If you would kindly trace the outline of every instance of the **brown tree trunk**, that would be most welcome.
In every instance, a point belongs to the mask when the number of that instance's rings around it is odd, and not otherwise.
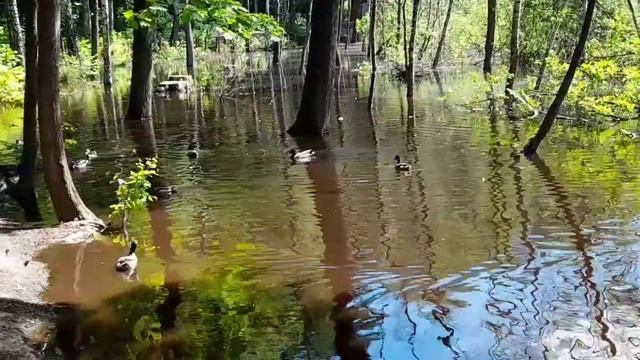
[[[137,120],[151,118],[151,104],[152,100],[151,73],[153,64],[152,55],[152,39],[149,27],[139,27],[133,31],[133,38],[132,73],[128,108],[126,119]],[[139,13],[149,7],[146,0],[134,0],[134,12]]]
[[[483,71],[485,75],[492,73],[492,59],[494,47],[495,38],[496,22],[496,12],[497,0],[487,0],[487,28],[485,42],[485,54],[483,66]]]
[[[401,40],[401,36],[402,16],[402,5],[403,1],[401,0],[396,0],[396,44],[399,45]]]
[[[375,87],[377,68],[377,58],[375,49],[376,45],[375,35],[376,25],[377,0],[370,0],[370,17],[369,40],[371,52],[371,75],[369,91],[368,102],[368,109],[371,111],[373,104],[374,93]]]
[[[453,0],[449,0],[447,11],[444,22],[443,27],[434,58],[432,64],[432,68],[436,68],[439,64],[440,59],[444,45],[446,37],[448,25],[450,20],[453,4]]]
[[[98,55],[99,29],[99,9],[98,0],[90,0],[91,20],[91,55],[95,57]]]
[[[78,56],[79,52],[77,33],[76,26],[73,14],[72,5],[73,7],[73,0],[64,0],[62,3],[64,14],[63,25],[64,23],[64,36],[66,41],[67,53],[72,56]]]
[[[627,0],[627,2],[629,9],[638,37],[640,37],[640,28],[633,4],[632,0]]]
[[[90,9],[89,0],[80,0],[80,6],[78,14],[78,25],[79,35],[83,38],[90,37],[91,31],[91,13]]]
[[[313,6],[311,24],[311,34],[309,52],[309,58],[300,106],[295,123],[287,130],[291,136],[318,136],[322,134],[329,119],[332,99],[335,70],[336,44],[336,38],[338,22],[338,15],[339,1],[313,0]]]
[[[569,67],[561,84],[558,91],[535,136],[530,139],[524,149],[525,156],[530,156],[536,153],[537,149],[550,130],[553,124],[563,102],[571,86],[576,71],[580,64],[581,59],[588,39],[590,28],[594,14],[596,4],[596,0],[587,0],[586,9],[580,35],[570,61]]]
[[[308,52],[311,35],[312,30],[311,27],[311,18],[313,6],[313,1],[310,1],[309,7],[309,11],[307,19],[307,33],[305,42],[302,51],[301,60],[299,68],[299,74],[304,76],[305,72],[306,64],[308,56]]]
[[[111,34],[109,21],[110,15],[110,8],[109,4],[110,0],[101,0],[102,10],[102,14],[101,21],[102,19],[103,57],[103,84],[106,91],[110,92],[112,88],[113,81],[112,76],[112,69],[111,46],[111,40],[110,36]]]
[[[510,45],[509,74],[507,78],[505,92],[508,97],[511,97],[510,90],[513,90],[518,67],[519,55],[520,22],[521,14],[522,0],[514,0],[512,15]]]
[[[15,0],[10,0],[6,2],[8,17],[10,39],[10,43],[11,47],[15,52],[19,53],[20,57],[21,63],[24,64],[23,60],[24,50],[24,40],[20,23],[20,18],[18,10],[17,1]]]
[[[195,53],[191,20],[185,24],[185,30],[184,28],[185,33],[186,51],[186,61],[187,73],[191,76],[194,81],[196,80],[196,68]],[[185,0],[185,4],[189,5],[189,0]]]
[[[53,206],[57,216],[60,221],[86,220],[99,221],[95,216],[84,204],[74,186],[68,166],[62,130],[59,103],[59,67],[60,45],[60,0],[50,0],[48,1],[40,1],[37,14],[39,51],[38,64],[38,107],[39,125],[45,180],[50,193]]]
[[[402,19],[403,41],[403,49],[404,61],[405,73],[408,69],[408,50],[407,31],[406,10],[406,0],[403,0],[402,7]]]
[[[172,3],[170,6],[168,11],[170,16],[172,17],[172,26],[170,35],[169,39],[169,43],[172,47],[176,45],[177,37],[180,25],[179,16],[175,4]]]
[[[415,46],[416,36],[417,20],[420,3],[420,0],[413,0],[412,16],[411,25],[411,30],[409,42],[408,58],[407,85],[407,97],[411,99],[414,95],[415,69]]]
[[[20,164],[18,168],[19,180],[15,196],[25,211],[26,219],[30,221],[41,221],[41,216],[38,207],[35,193],[34,176],[38,150],[37,126],[37,93],[38,89],[37,78],[37,47],[36,22],[37,0],[24,0],[25,60],[25,79],[23,117],[23,145]]]

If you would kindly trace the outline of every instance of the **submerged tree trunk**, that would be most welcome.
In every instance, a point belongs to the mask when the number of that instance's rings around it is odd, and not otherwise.
[[[76,26],[72,9],[73,4],[73,0],[67,0],[62,2],[63,9],[64,13],[64,17],[63,21],[64,27],[63,29],[66,42],[66,50],[69,55],[74,56],[78,56],[79,52],[77,33]]]
[[[332,99],[335,70],[336,42],[339,1],[314,0],[311,23],[311,34],[309,50],[309,58],[300,106],[295,123],[287,131],[293,136],[318,136],[322,134],[329,119]]]
[[[519,55],[520,24],[522,0],[514,0],[512,15],[510,46],[509,73],[507,78],[505,91],[507,96],[511,97],[510,90],[513,90],[518,67]]]
[[[99,7],[98,0],[90,0],[91,20],[91,56],[98,56],[99,28]]]
[[[525,156],[530,156],[536,153],[537,149],[550,130],[562,104],[569,90],[576,71],[580,64],[581,59],[588,39],[590,28],[594,14],[596,4],[596,0],[587,0],[586,9],[580,35],[570,61],[569,67],[561,84],[558,91],[535,136],[530,139],[524,149]]]
[[[126,118],[133,120],[147,119],[151,117],[152,90],[151,87],[151,73],[153,64],[152,57],[152,39],[149,27],[139,27],[133,31],[133,42],[132,71],[128,110]],[[134,12],[139,13],[147,9],[149,5],[146,0],[134,0]]]
[[[41,221],[41,216],[37,204],[37,199],[35,193],[34,174],[36,165],[38,149],[37,126],[37,93],[38,89],[37,76],[37,63],[38,59],[36,25],[37,0],[24,0],[25,60],[25,77],[23,119],[23,145],[20,163],[18,168],[19,180],[15,197],[24,209],[27,220],[32,221]]]
[[[272,63],[275,65],[279,64],[281,55],[281,50],[280,41],[274,41],[272,45]],[[281,7],[280,0],[276,0],[275,5],[275,10],[273,16],[279,23],[280,20],[280,15]]]
[[[307,19],[307,33],[305,42],[303,46],[300,65],[299,68],[299,75],[305,75],[306,61],[307,63],[309,45],[312,31],[311,26],[311,18],[313,6],[313,1],[310,1],[309,6],[309,11]]]
[[[6,4],[7,7],[9,27],[10,41],[11,48],[20,55],[20,61],[24,64],[23,60],[24,50],[24,40],[20,23],[20,18],[18,10],[17,1],[15,0],[9,0]]]
[[[414,94],[415,70],[415,46],[416,36],[417,20],[420,3],[420,0],[413,0],[412,16],[411,25],[411,32],[410,34],[408,55],[409,57],[408,61],[407,78],[407,97],[412,98]]]
[[[376,45],[375,35],[376,25],[377,0],[371,0],[370,9],[370,17],[369,40],[371,52],[371,75],[369,91],[368,102],[368,109],[371,111],[373,104],[374,93],[375,87],[377,68],[377,58],[375,49]]]
[[[191,21],[188,21],[185,25],[185,29],[186,55],[186,61],[187,73],[191,76],[194,81],[196,80],[196,68],[195,53]],[[189,0],[184,3],[189,4]]]
[[[483,71],[485,75],[492,73],[492,59],[494,47],[495,38],[496,22],[496,12],[497,0],[487,0],[487,28],[485,42],[485,54],[483,65]]]
[[[61,221],[86,220],[98,220],[95,216],[83,203],[74,186],[68,166],[65,150],[59,104],[59,91],[60,21],[60,0],[40,1],[38,9],[38,38],[39,46],[38,69],[38,108],[39,126],[45,179],[57,217]]]
[[[102,14],[101,21],[102,19],[103,57],[103,84],[106,91],[111,92],[113,82],[112,75],[111,38],[110,23],[109,25],[110,12],[110,8],[109,4],[110,0],[101,0],[102,10]]]
[[[440,59],[444,45],[446,37],[448,25],[450,20],[453,4],[453,0],[449,0],[447,11],[444,22],[443,27],[434,58],[432,64],[432,68],[436,68],[439,64]]]

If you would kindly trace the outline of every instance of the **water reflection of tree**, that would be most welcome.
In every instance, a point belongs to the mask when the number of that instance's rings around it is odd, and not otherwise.
[[[595,307],[595,314],[594,318],[600,328],[600,338],[608,344],[611,355],[615,356],[617,352],[616,346],[609,337],[609,325],[606,324],[604,317],[604,309],[600,307],[603,300],[603,294],[598,288],[594,280],[594,258],[588,253],[588,248],[591,244],[590,239],[584,234],[576,217],[571,207],[571,202],[568,194],[562,185],[553,174],[551,170],[540,156],[535,154],[529,158],[545,183],[549,194],[555,198],[556,205],[559,207],[563,214],[564,219],[570,227],[574,237],[574,243],[580,255],[583,264],[579,272],[582,284],[585,288],[585,293],[584,297],[587,305]],[[593,297],[589,294],[593,292]]]
[[[368,359],[367,347],[363,340],[358,337],[354,322],[356,320],[355,313],[348,308],[349,303],[354,299],[352,278],[354,270],[354,264],[348,242],[348,236],[340,199],[340,191],[334,162],[329,154],[324,160],[311,163],[307,168],[308,175],[311,180],[314,190],[314,201],[325,250],[324,255],[324,262],[327,267],[326,274],[332,289],[334,304],[331,313],[331,318],[334,322],[334,344],[337,355],[344,359]],[[326,145],[322,139],[316,139],[314,144],[299,144],[301,148],[317,148],[326,149]]]

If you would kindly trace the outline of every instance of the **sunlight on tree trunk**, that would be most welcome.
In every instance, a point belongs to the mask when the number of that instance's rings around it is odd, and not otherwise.
[[[535,136],[530,139],[524,150],[525,156],[530,156],[536,153],[537,149],[550,130],[553,124],[563,102],[570,88],[577,69],[579,66],[587,42],[596,4],[596,0],[588,0],[579,38],[573,53],[571,59],[568,69],[556,95],[545,116]]]
[[[194,44],[192,28],[192,23],[190,19],[184,26],[186,47],[186,62],[187,72],[195,82],[196,78],[196,65]],[[184,4],[188,5],[190,1],[186,0]]]
[[[59,83],[60,31],[60,0],[40,1],[37,14],[39,51],[38,64],[38,108],[39,126],[45,179],[57,217],[61,221],[86,220],[99,221],[95,216],[84,204],[74,186],[68,166],[62,132],[62,123],[60,115],[59,96],[60,92]]]
[[[102,18],[101,16],[102,23],[103,67],[103,83],[105,91],[111,91],[113,82],[112,75],[112,65],[111,42],[111,34],[109,22],[109,12],[110,8],[109,4],[110,0],[100,0],[102,7]]]

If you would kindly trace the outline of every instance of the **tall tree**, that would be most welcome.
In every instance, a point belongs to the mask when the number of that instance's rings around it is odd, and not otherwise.
[[[66,50],[68,54],[74,56],[78,56],[79,52],[78,41],[78,36],[76,28],[75,20],[73,12],[73,0],[66,0],[62,2],[62,10],[64,11],[63,24],[64,25],[63,29],[64,37],[66,41]]]
[[[415,47],[416,35],[417,21],[420,4],[420,0],[413,0],[412,16],[411,23],[411,30],[409,42],[408,57],[407,80],[407,97],[411,99],[414,95],[415,69]]]
[[[35,193],[34,176],[38,150],[37,126],[37,93],[38,89],[37,76],[37,64],[38,58],[36,24],[37,0],[24,0],[24,8],[25,52],[25,80],[24,95],[23,118],[23,145],[20,164],[18,168],[19,179],[17,196],[21,201],[30,206],[23,207],[30,212],[26,214],[28,220],[41,220],[37,205]]]
[[[511,96],[510,90],[513,90],[518,67],[519,55],[520,22],[521,14],[522,0],[514,0],[511,25],[510,47],[509,68],[509,73],[507,78],[505,91],[507,96]]]
[[[449,0],[448,5],[447,11],[445,17],[443,27],[435,54],[432,65],[432,68],[436,68],[439,64],[440,59],[444,45],[446,37],[448,26],[450,19],[453,6],[453,0]]]
[[[552,49],[555,45],[557,36],[561,23],[561,19],[555,19],[555,27],[551,30],[550,34],[541,63],[540,68],[539,67],[534,89],[536,92],[540,90],[543,81],[548,59]],[[566,7],[568,0],[563,0],[561,7],[556,12],[560,12]]]
[[[78,11],[78,30],[80,37],[85,38],[90,37],[91,31],[91,13],[90,9],[89,0],[80,0],[78,6],[79,4]]]
[[[62,130],[59,103],[59,91],[60,23],[60,0],[39,1],[37,14],[38,30],[38,106],[39,128],[45,179],[57,217],[61,221],[86,220],[98,221],[94,214],[85,206],[74,186],[68,166]]]
[[[590,28],[595,13],[596,0],[587,0],[585,13],[578,41],[572,55],[570,63],[564,78],[555,97],[546,114],[536,134],[528,142],[524,149],[525,156],[530,156],[536,153],[537,149],[550,130],[556,118],[562,104],[570,88],[577,69],[579,66],[588,39]]]
[[[196,67],[194,42],[193,37],[191,20],[190,19],[186,21],[184,31],[185,29],[186,54],[186,60],[187,72],[195,81],[196,77]],[[186,0],[185,3],[189,5],[189,0]]]
[[[180,25],[180,20],[178,8],[176,2],[171,2],[168,7],[168,13],[172,19],[172,25],[169,39],[169,43],[171,46],[175,46]]]
[[[111,41],[110,16],[110,12],[111,8],[109,4],[111,0],[101,0],[101,15],[102,28],[103,62],[103,83],[104,87],[107,92],[111,91],[113,82],[112,75]]]
[[[23,64],[24,46],[24,40],[20,23],[20,18],[17,4],[17,0],[8,0],[6,3],[7,9],[7,13],[9,26],[10,44],[12,49],[20,54],[21,61]]]
[[[375,33],[376,27],[377,0],[371,0],[370,7],[370,14],[369,43],[371,55],[371,76],[369,89],[368,104],[368,109],[371,111],[373,104],[374,93],[375,87],[377,68],[377,57],[375,49],[376,45]]]
[[[483,65],[483,71],[485,75],[492,73],[492,59],[495,39],[496,21],[496,12],[497,0],[487,0],[487,28],[485,40],[485,55]]]
[[[313,5],[311,23],[311,35],[309,49],[309,57],[300,106],[296,120],[287,132],[293,136],[318,136],[322,134],[329,119],[332,99],[335,72],[336,42],[339,1],[313,0]]]
[[[347,0],[351,2],[350,3],[349,26],[349,33],[350,31],[349,40],[353,43],[358,41],[358,35],[356,29],[356,21],[362,17],[362,0]]]
[[[138,26],[134,29],[133,38],[132,73],[128,108],[126,118],[133,120],[139,120],[151,117],[152,89],[151,88],[151,73],[153,65],[152,54],[152,41],[151,30],[149,26]],[[147,0],[134,0],[134,12],[138,14],[149,8]]]
[[[98,55],[99,29],[99,3],[98,5],[99,0],[89,0],[91,15],[91,55],[95,57]]]

